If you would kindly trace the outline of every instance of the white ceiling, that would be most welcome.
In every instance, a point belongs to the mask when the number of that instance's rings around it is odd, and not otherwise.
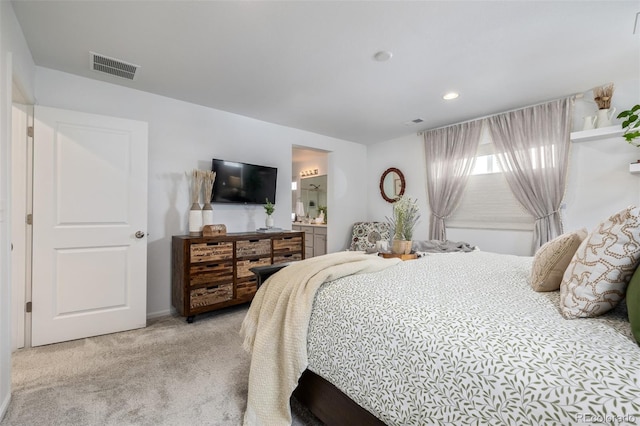
[[[640,27],[634,36],[633,32],[640,1],[283,1],[99,1],[13,0],[13,6],[37,65],[117,84],[316,133],[367,144],[393,139],[407,134],[590,90],[593,86],[639,78],[640,70]],[[141,65],[134,82],[89,70],[89,51]],[[388,62],[376,62],[372,56],[382,49],[394,53]],[[446,102],[441,96],[452,89],[461,93],[458,99]],[[425,122],[409,127],[406,122],[420,117]]]

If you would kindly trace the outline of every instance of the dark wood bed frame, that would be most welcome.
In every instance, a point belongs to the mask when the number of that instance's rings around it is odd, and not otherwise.
[[[354,425],[365,426],[384,426],[385,424],[368,411],[357,404],[332,384],[320,376],[307,369],[302,375],[299,381],[298,386],[293,394],[300,403],[305,406],[319,419],[328,426]]]

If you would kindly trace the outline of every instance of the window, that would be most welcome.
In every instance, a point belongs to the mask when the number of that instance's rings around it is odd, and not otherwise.
[[[507,230],[533,230],[534,219],[515,198],[503,174],[487,127],[483,126],[480,143],[477,151],[475,165],[466,187],[460,203],[451,217],[445,220],[446,226],[452,228],[496,229]],[[546,158],[542,156],[538,158]]]

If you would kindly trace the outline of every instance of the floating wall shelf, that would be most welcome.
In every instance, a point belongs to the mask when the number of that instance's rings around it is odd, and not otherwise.
[[[611,126],[589,130],[579,131],[570,133],[570,138],[572,142],[581,142],[590,141],[609,138],[614,137],[621,136],[624,132],[620,124],[619,125]]]

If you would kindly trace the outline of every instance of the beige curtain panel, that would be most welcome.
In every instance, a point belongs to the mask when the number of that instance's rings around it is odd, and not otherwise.
[[[429,239],[436,240],[446,240],[446,234],[445,219],[451,215],[459,203],[469,176],[474,167],[476,154],[480,138],[482,121],[474,121],[425,132],[424,136],[426,163],[428,196],[431,213],[429,231]]]
[[[496,154],[506,179],[516,198],[535,218],[533,241],[533,250],[562,233],[562,224],[559,210],[565,189],[570,145],[570,129],[573,98],[563,99],[486,118],[495,148]]]

